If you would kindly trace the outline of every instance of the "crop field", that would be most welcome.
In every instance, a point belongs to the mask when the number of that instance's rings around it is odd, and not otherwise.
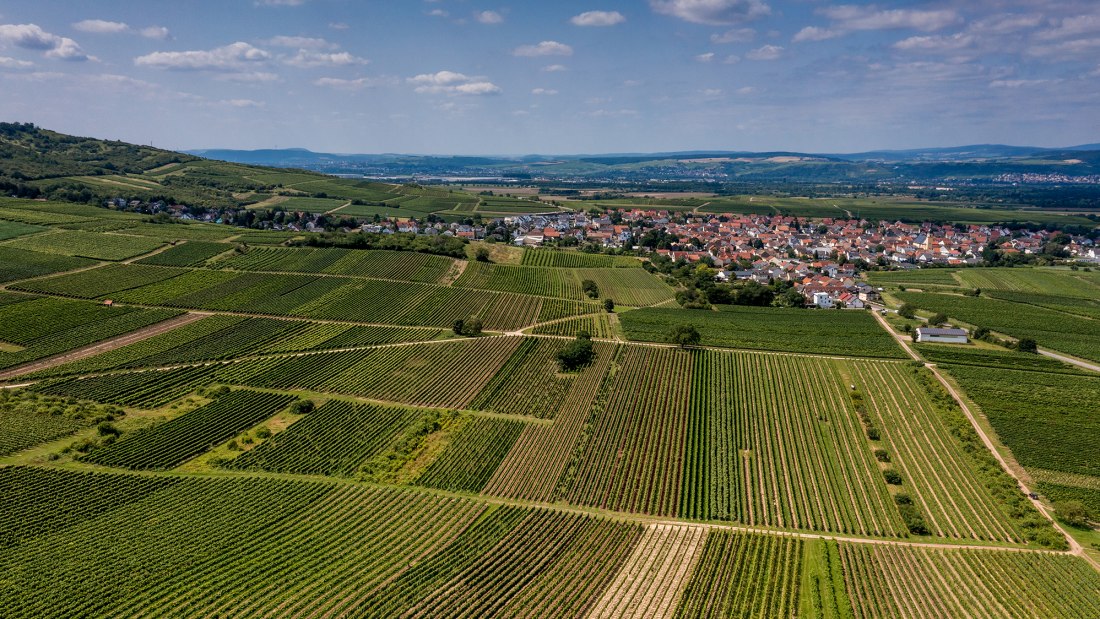
[[[954,275],[962,271],[956,269],[934,268],[923,268],[898,271],[872,271],[865,274],[868,282],[876,286],[894,286],[901,285],[920,288],[921,286],[944,287],[959,287],[961,276],[958,280]]]
[[[793,616],[798,603],[802,552],[802,541],[798,539],[718,531],[713,531],[708,535],[699,561],[684,592],[681,604],[676,613],[677,618],[726,616],[731,617],[784,617]]]
[[[7,246],[33,251],[102,260],[118,261],[150,252],[162,246],[162,242],[148,237],[128,236],[113,234],[100,234],[77,231],[59,231],[44,234],[20,238],[7,242]]]
[[[1100,461],[1096,456],[1100,443],[1100,421],[1094,412],[1100,408],[1100,377],[1092,373],[1070,374],[1042,369],[1035,371],[965,365],[948,365],[944,368],[958,381],[970,398],[980,406],[1001,439],[1024,467],[1095,476],[1100,476]]]
[[[452,437],[451,441],[443,451],[416,479],[413,483],[420,486],[456,491],[479,492],[484,487],[512,446],[523,429],[525,423],[518,421],[477,417],[469,419],[461,429]]]
[[[231,245],[215,242],[193,241],[176,245],[166,250],[137,261],[138,263],[162,266],[187,267],[200,266],[210,259],[232,249]]]
[[[0,220],[0,240],[6,240],[30,234],[33,234],[49,230],[45,227],[17,222]]]
[[[291,239],[302,237],[303,233],[291,231],[268,231],[264,232],[247,232],[236,237],[234,242],[250,245],[279,245]]]
[[[903,358],[904,353],[889,334],[882,330],[868,312],[856,310],[808,310],[738,306],[722,306],[719,312],[657,308],[651,308],[626,312],[618,316],[625,333],[630,340],[658,342],[666,341],[668,333],[677,324],[693,324],[702,336],[701,344],[708,346],[852,356]]]
[[[1035,340],[1039,346],[1100,362],[1100,321],[1090,319],[1043,308],[987,298],[925,293],[900,292],[895,295],[903,301],[930,312],[941,312],[952,318],[977,326],[984,327],[1019,338],[1029,337]]]
[[[348,200],[340,199],[314,198],[310,197],[291,197],[278,205],[288,212],[324,213],[339,208],[348,202]]]
[[[575,373],[560,373],[556,357],[557,352],[565,347],[569,342],[559,340],[540,338],[524,338],[523,342],[512,356],[500,369],[482,391],[467,406],[472,409],[543,418],[554,418],[565,402],[570,400],[573,389],[585,382],[579,377],[599,366],[591,366]]]
[[[1067,555],[976,550],[928,549],[841,543],[845,580],[856,618],[898,617],[949,618],[978,615],[985,617],[1017,617],[1032,616],[1058,618],[1090,617],[1100,615],[1100,575],[1085,563]]]
[[[236,458],[226,466],[235,469],[325,475],[351,475],[368,459],[383,453],[392,446],[393,441],[423,413],[413,408],[359,404],[333,400],[308,414],[285,431]]]
[[[419,253],[376,250],[353,250],[329,248],[320,249],[251,248],[246,253],[233,256],[217,263],[215,267],[244,271],[254,271],[318,273],[429,283],[439,283],[454,267],[455,261],[446,257]]]
[[[913,377],[913,370],[905,364],[851,363],[852,382],[866,397],[870,411],[882,436],[881,442],[891,458],[891,466],[901,473],[903,481],[901,487],[919,508],[931,534],[942,537],[1012,542],[1023,542],[1022,535],[1008,513],[1008,509],[975,474],[976,463],[968,457],[955,435],[934,410],[928,394]]]
[[[1031,305],[1070,314],[1074,314],[1088,318],[1100,319],[1100,294],[1090,298],[1067,296],[1059,296],[1022,292],[1002,291],[995,290],[982,293],[985,297],[1027,305]],[[1026,307],[1020,311],[1030,311]]]
[[[230,364],[218,375],[221,382],[261,388],[320,391],[430,407],[463,409],[475,397],[521,343],[521,337],[494,337],[425,344],[376,348],[347,352],[313,353],[290,357],[264,359]],[[478,364],[471,365],[469,359],[478,359]]]
[[[1094,273],[1057,269],[1035,268],[992,268],[990,269],[968,269],[959,272],[959,277],[967,286],[984,290],[996,290],[1093,299],[1100,297],[1100,275]]]
[[[704,545],[707,529],[700,527],[658,524],[647,526],[631,555],[588,616],[597,619],[647,619],[651,617],[672,617]]]
[[[12,282],[18,280],[43,276],[65,271],[88,267],[96,264],[94,260],[22,250],[4,245],[0,245],[0,283]]]
[[[538,326],[531,330],[531,333],[574,337],[582,331],[595,338],[611,339],[616,337],[616,330],[614,326],[612,315],[603,312],[555,322]]]
[[[31,388],[35,391],[44,394],[147,409],[159,408],[213,382],[217,367],[204,365],[167,370],[155,370],[118,374],[109,374],[90,377],[66,378],[38,382]]]
[[[596,360],[576,378],[567,397],[562,402],[552,425],[528,424],[483,490],[486,494],[537,501],[548,501],[558,488],[559,482],[571,464],[574,447],[585,432],[595,400],[617,353],[616,345],[595,343]]]
[[[680,516],[708,520],[733,520],[749,524],[886,536],[904,536],[908,533],[898,514],[850,401],[836,361],[788,356],[700,351],[696,353]]]
[[[619,268],[641,267],[642,262],[632,256],[616,256],[601,254],[590,254],[577,251],[563,251],[526,249],[523,253],[521,264],[525,266],[571,268]]]
[[[991,349],[964,347],[948,344],[916,344],[915,349],[928,361],[939,364],[961,365],[1075,374],[1087,373],[1087,371],[1044,356],[1005,349]]]
[[[613,268],[581,269],[561,269],[491,264],[472,262],[455,282],[454,286],[580,300],[587,299],[581,287],[582,280],[594,281],[599,288],[599,298],[611,298],[618,304],[632,306],[651,305],[671,299],[674,295],[673,290],[665,283],[642,269]]]
[[[229,238],[240,234],[242,229],[226,225],[198,223],[183,223],[163,224],[123,222],[126,226],[111,228],[121,234],[134,235],[153,238],[169,243],[174,243],[182,241],[204,241],[208,242],[223,241]],[[63,226],[69,229],[73,226]]]
[[[134,469],[164,469],[171,468],[217,444],[222,442],[268,418],[287,406],[294,400],[294,396],[238,390],[221,396],[209,404],[166,422],[124,437],[118,441],[94,450],[83,459],[89,462],[107,466]]]
[[[614,510],[671,516],[679,510],[683,464],[683,446],[686,435],[692,356],[686,351],[631,346],[622,348],[614,363],[618,366],[605,380],[603,398],[593,407],[588,425],[577,448],[574,477],[563,482],[569,502]]]
[[[30,391],[7,389],[0,391],[0,458],[40,444],[67,436],[77,431],[107,419],[122,416],[123,412],[113,407],[71,402],[60,398],[44,397]]]
[[[8,368],[74,349],[136,330],[174,317],[179,313],[171,310],[142,310],[134,308],[108,308],[85,302],[62,299],[29,297],[21,301],[0,306],[0,342],[17,345],[20,350],[7,352],[0,350],[0,368]]]
[[[183,269],[126,264],[111,264],[97,268],[19,284],[11,287],[34,292],[89,299],[101,297],[108,298],[113,294],[173,278],[186,273]]]

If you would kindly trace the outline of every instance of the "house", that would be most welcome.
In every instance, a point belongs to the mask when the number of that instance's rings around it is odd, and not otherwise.
[[[916,342],[925,343],[953,343],[964,344],[968,343],[968,335],[966,331],[962,329],[950,328],[940,328],[920,327],[916,329],[917,338]]]
[[[812,304],[821,308],[833,308],[833,298],[826,292],[814,292],[812,298]]]

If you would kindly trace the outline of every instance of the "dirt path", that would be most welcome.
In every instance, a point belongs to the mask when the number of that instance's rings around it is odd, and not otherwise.
[[[345,203],[335,208],[325,212],[324,214],[327,215],[335,213],[344,209],[352,204],[350,200]]]
[[[5,380],[76,361],[147,339],[197,321],[210,315],[196,312],[186,314],[110,339],[99,342],[94,344],[0,372],[0,380]]]
[[[1095,364],[1063,355],[1046,349],[1039,349],[1038,353],[1044,356],[1052,358],[1068,364],[1074,365],[1091,371],[1100,373],[1100,365]]]
[[[1082,557],[1096,570],[1100,572],[1100,563],[1084,552],[1083,548],[1057,521],[1041,501],[1030,497],[1032,490],[1016,473],[978,422],[976,416],[955,388],[938,370],[934,364],[925,362],[924,366],[929,369],[938,381],[954,399],[987,449],[992,453],[1004,471],[1015,480],[1022,492],[1029,495],[1029,499],[1033,505],[1067,541],[1072,554]],[[882,327],[892,334],[905,351],[915,360],[923,361],[903,337],[896,333],[877,312],[875,316]]]

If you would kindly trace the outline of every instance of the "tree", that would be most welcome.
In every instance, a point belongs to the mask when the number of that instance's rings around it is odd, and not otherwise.
[[[915,307],[908,303],[904,303],[898,310],[898,315],[904,318],[909,319],[913,319],[915,316]]]
[[[604,298],[604,308],[606,312],[610,313],[614,312],[615,306],[614,301],[610,298]]]
[[[475,257],[476,261],[486,263],[490,262],[490,253],[487,247],[478,247],[475,253]]]
[[[599,297],[599,290],[597,284],[592,280],[587,279],[582,281],[582,289],[586,295],[590,298],[594,299]]]
[[[948,318],[945,314],[941,312],[934,315],[929,319],[928,324],[935,326],[941,325],[947,322]]]
[[[778,307],[801,308],[805,307],[805,297],[796,289],[792,287],[776,297],[772,304]]]
[[[589,334],[584,331],[580,331],[577,336],[568,346],[557,353],[557,359],[562,371],[574,371],[590,364],[593,360],[595,356],[594,347]]]
[[[315,403],[311,400],[299,400],[295,402],[291,409],[291,413],[302,415],[307,414],[313,411],[315,407]]]
[[[676,344],[682,348],[698,345],[702,337],[694,325],[677,325],[671,331],[669,337],[669,341]]]
[[[1078,500],[1066,500],[1054,503],[1055,512],[1060,519],[1071,526],[1079,528],[1088,528],[1090,515],[1084,504]]]
[[[1017,344],[1017,348],[1020,352],[1037,353],[1037,344],[1035,340],[1031,338],[1021,338]]]

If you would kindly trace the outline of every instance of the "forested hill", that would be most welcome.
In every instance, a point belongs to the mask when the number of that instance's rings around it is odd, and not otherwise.
[[[21,181],[76,176],[128,173],[139,173],[172,163],[195,161],[196,157],[175,152],[121,142],[71,136],[40,128],[30,123],[0,123],[0,180]]]

